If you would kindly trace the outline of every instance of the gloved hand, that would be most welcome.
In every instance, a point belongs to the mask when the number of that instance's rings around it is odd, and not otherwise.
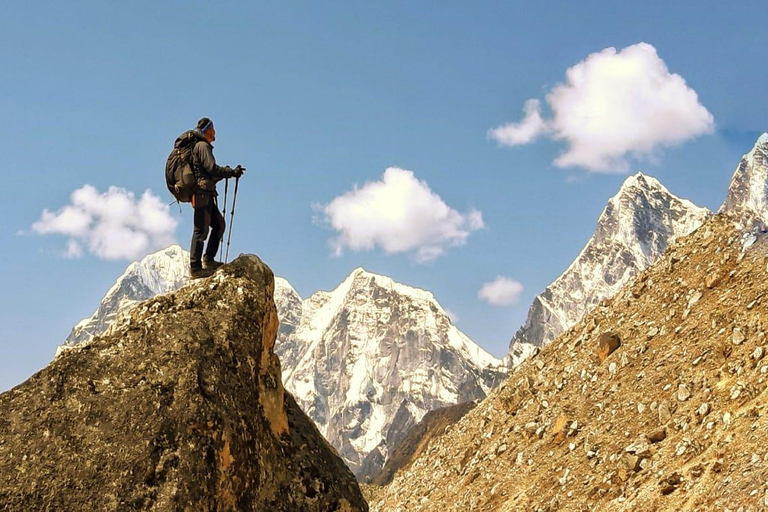
[[[246,170],[245,168],[240,165],[236,165],[238,166],[233,170],[234,174],[235,177],[238,178],[242,176]]]

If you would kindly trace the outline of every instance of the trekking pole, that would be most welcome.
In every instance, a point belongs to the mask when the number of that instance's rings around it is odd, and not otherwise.
[[[234,179],[236,179],[233,197],[233,200],[231,212],[231,217],[227,242],[227,245],[224,263],[228,262],[228,254],[230,245],[232,230],[233,223],[235,211],[235,207],[236,201],[239,182],[239,176]]]
[[[229,178],[226,178],[225,182],[224,197],[224,205],[222,217],[225,219],[226,217],[227,195],[228,189],[228,184]],[[220,243],[219,260],[220,260],[223,253],[223,243],[224,232],[222,232],[219,243]]]

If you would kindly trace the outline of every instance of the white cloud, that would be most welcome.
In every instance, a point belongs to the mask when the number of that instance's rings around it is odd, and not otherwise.
[[[714,117],[699,101],[697,94],[679,74],[671,73],[652,45],[641,42],[618,51],[612,47],[591,55],[566,71],[566,83],[555,86],[545,98],[552,112],[552,119],[542,119],[539,104],[536,99],[526,102],[524,121],[505,125],[489,131],[489,135],[500,143],[508,145],[526,144],[544,133],[556,140],[564,140],[569,148],[553,162],[560,167],[578,166],[594,172],[625,172],[629,170],[628,158],[651,158],[662,148],[672,146],[714,130]]]
[[[382,180],[368,183],[333,199],[329,204],[321,207],[325,220],[339,235],[330,241],[335,254],[340,255],[345,248],[355,251],[371,250],[378,246],[388,254],[411,253],[417,262],[428,262],[442,255],[448,247],[464,245],[470,232],[484,227],[481,211],[473,210],[463,214],[451,208],[422,181],[418,180],[412,171],[391,167],[384,172]]]
[[[483,284],[478,293],[478,298],[493,305],[504,306],[517,304],[524,289],[523,285],[513,279],[499,275],[494,281]]]
[[[81,244],[74,239],[70,238],[67,242],[66,249],[64,256],[71,259],[77,259],[83,256],[83,250]]]
[[[41,235],[58,234],[68,237],[64,254],[67,258],[78,258],[83,256],[85,247],[92,254],[106,260],[136,259],[150,252],[174,244],[177,221],[171,216],[169,207],[148,190],[137,200],[132,192],[112,186],[103,194],[92,186],[86,185],[72,192],[69,204],[55,212],[44,209],[39,220],[32,225],[33,231]]]
[[[525,102],[524,109],[525,117],[520,123],[508,123],[489,131],[489,136],[500,143],[506,145],[512,146],[530,143],[548,130],[547,125],[541,115],[541,108],[540,101],[536,99],[531,99]]]

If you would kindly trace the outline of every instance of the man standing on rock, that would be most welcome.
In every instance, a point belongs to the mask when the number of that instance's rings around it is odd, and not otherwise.
[[[210,276],[222,263],[214,260],[225,231],[225,220],[218,207],[216,185],[218,181],[232,177],[239,178],[246,171],[240,164],[234,169],[217,165],[213,153],[212,142],[216,140],[213,122],[206,116],[198,121],[194,134],[198,139],[192,152],[192,165],[198,188],[191,201],[194,211],[194,227],[190,251],[190,275],[192,279]],[[204,257],[203,250],[206,239],[208,239]]]

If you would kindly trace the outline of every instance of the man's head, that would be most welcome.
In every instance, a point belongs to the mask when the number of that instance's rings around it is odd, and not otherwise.
[[[210,143],[215,141],[215,131],[213,123],[210,118],[204,117],[199,120],[197,124],[197,128],[202,132],[206,140]]]

